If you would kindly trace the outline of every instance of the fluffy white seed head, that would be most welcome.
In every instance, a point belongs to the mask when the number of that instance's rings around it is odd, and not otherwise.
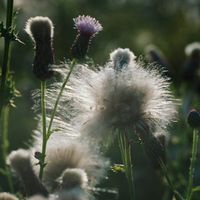
[[[18,200],[18,198],[11,194],[6,192],[2,192],[1,194],[0,192],[0,200]]]
[[[70,104],[66,104],[66,110],[74,115],[71,122],[75,127],[79,129],[81,133],[89,134],[91,138],[99,139],[101,140],[106,139],[110,133],[117,129],[133,132],[134,129],[148,128],[151,133],[160,132],[161,129],[165,129],[169,123],[175,119],[176,111],[176,104],[172,94],[171,94],[168,81],[166,78],[162,77],[158,70],[148,66],[144,68],[141,63],[134,62],[130,62],[127,67],[119,72],[114,65],[109,63],[105,67],[95,71],[87,68],[85,66],[79,67],[78,71],[70,78],[70,86],[63,94]]]
[[[116,70],[120,70],[124,67],[129,66],[127,65],[131,64],[129,63],[134,61],[136,57],[128,48],[122,49],[123,48],[119,48],[115,50],[110,54],[110,58],[111,62],[113,62],[114,67]]]
[[[86,141],[82,140],[82,141],[70,139],[64,134],[60,135],[61,134],[53,134],[48,142],[47,147],[46,156],[46,160],[47,165],[45,167],[43,177],[43,181],[46,187],[47,186],[51,191],[58,187],[59,183],[57,182],[58,178],[62,176],[65,170],[74,168],[78,168],[86,172],[88,179],[88,183],[91,187],[98,183],[100,179],[104,177],[106,169],[108,165],[108,161],[101,156],[99,152],[95,147],[91,148]],[[33,150],[38,151],[40,146],[39,139],[38,142],[35,146]],[[35,166],[36,173],[38,170],[37,166]],[[84,183],[86,179],[84,177],[83,181]]]
[[[23,149],[19,149],[15,151],[12,151],[7,158],[7,162],[9,166],[10,165],[14,171],[16,171],[17,174],[21,176],[24,172],[25,171],[30,168],[30,155],[28,151]]]
[[[27,22],[25,28],[25,30],[30,37],[31,37],[34,42],[39,42],[52,39],[53,38],[54,30],[53,24],[52,22],[48,17],[36,16],[37,17],[30,18]]]
[[[76,188],[78,187],[68,190],[64,190],[58,193],[58,199],[61,200],[88,200],[90,199],[88,193],[84,190],[80,188]]]
[[[39,195],[35,195],[27,199],[30,200],[45,200],[49,199],[44,197],[44,196]]]
[[[88,178],[86,172],[84,170],[76,168],[71,168],[73,169],[67,169],[64,171],[59,179],[61,187],[64,189],[71,189],[75,187],[86,188],[88,184]]]

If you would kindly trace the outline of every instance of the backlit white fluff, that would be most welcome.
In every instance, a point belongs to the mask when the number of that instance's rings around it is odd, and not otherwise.
[[[58,193],[58,199],[61,200],[88,200],[92,198],[89,198],[89,194],[84,190],[80,188],[76,188],[78,187],[74,188],[70,190],[64,190]]]
[[[11,194],[6,192],[2,192],[1,194],[0,192],[0,200],[18,200],[18,198]]]
[[[71,103],[66,103],[66,111],[64,107],[63,112],[69,112],[73,117],[71,122],[75,127],[79,129],[82,134],[87,134],[96,140],[97,139],[106,139],[104,136],[108,137],[109,133],[113,132],[117,129],[123,131],[132,131],[136,129],[148,129],[152,134],[166,128],[169,123],[174,120],[176,113],[176,106],[175,101],[170,91],[168,79],[162,77],[158,70],[146,67],[145,69],[141,63],[137,63],[134,59],[129,59],[130,57],[134,58],[133,54],[128,51],[125,52],[131,55],[124,56],[124,50],[121,54],[121,48],[113,53],[111,55],[111,61],[104,67],[100,68],[100,70],[92,70],[84,66],[80,67],[78,71],[70,78],[70,85],[67,90],[65,90],[63,99],[67,99]],[[123,60],[127,67],[121,69],[121,71],[115,69],[119,68],[117,63],[118,57],[128,58]]]
[[[102,157],[96,147],[90,147],[85,140],[80,141],[77,139],[69,139],[67,135],[63,133],[64,134],[53,134],[47,144],[46,159],[45,160],[47,164],[44,170],[43,182],[51,191],[57,188],[59,184],[59,179],[67,169],[78,168],[86,173],[88,178],[88,185],[93,186],[99,182],[99,180],[105,176],[105,171],[109,164],[107,160]],[[34,146],[33,151],[38,151],[41,147],[41,142],[40,137],[38,137]],[[36,173],[38,170],[38,166],[35,166]],[[38,161],[32,161],[36,163]]]
[[[119,70],[120,70],[124,67],[128,66],[130,63],[131,62],[135,60],[136,58],[136,57],[128,48],[122,49],[123,48],[119,48],[115,50],[110,54],[110,59],[113,64],[114,69]]]
[[[8,155],[7,160],[7,164],[10,165],[12,169],[14,169],[19,176],[23,176],[21,175],[25,172],[23,171],[27,171],[27,167],[29,169],[31,164],[30,163],[30,154],[27,150],[21,149],[17,149],[19,150],[13,151]]]

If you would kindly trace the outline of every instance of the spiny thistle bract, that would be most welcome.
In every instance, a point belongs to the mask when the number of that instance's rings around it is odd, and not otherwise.
[[[31,18],[27,21],[26,25],[25,30],[31,38],[35,44],[35,56],[33,66],[33,71],[37,78],[41,80],[45,80],[53,76],[53,71],[50,66],[50,65],[54,64],[54,56],[52,44],[53,42],[54,29],[52,21],[47,17],[36,16],[38,17]]]
[[[144,68],[141,63],[136,62],[132,53],[131,54],[126,50],[121,54],[121,50],[115,52],[117,56],[111,55],[111,61],[104,67],[100,68],[100,70],[92,70],[84,66],[80,67],[71,77],[68,89],[64,91],[62,99],[68,99],[69,102],[63,110],[63,112],[68,112],[75,116],[71,119],[71,122],[75,127],[79,129],[82,134],[87,134],[96,140],[103,140],[107,137],[109,133],[116,132],[115,130],[120,130],[126,132],[133,132],[135,129],[140,130],[148,129],[149,132],[153,134],[166,128],[169,123],[175,119],[176,111],[176,104],[169,88],[169,83],[167,79],[161,76],[160,72],[156,69],[150,68]],[[114,66],[117,62],[126,51],[127,55],[127,59],[121,65],[122,70],[118,71],[119,66]],[[125,62],[127,67],[123,68]]]
[[[82,59],[86,56],[92,38],[99,32],[103,29],[101,25],[96,19],[89,16],[87,16],[81,15],[83,16],[78,16],[78,17],[73,19],[75,24],[75,29],[77,29],[78,33],[78,34],[72,46],[71,51],[73,58]]]

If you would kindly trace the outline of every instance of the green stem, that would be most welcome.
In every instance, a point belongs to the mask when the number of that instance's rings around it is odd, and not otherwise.
[[[8,136],[8,130],[9,110],[9,106],[5,104],[7,103],[5,101],[6,97],[5,92],[6,94],[6,81],[8,77],[9,72],[10,56],[10,47],[11,39],[8,34],[4,39],[4,51],[2,67],[1,73],[0,90],[0,117],[2,124],[1,135],[2,133],[2,145],[1,143],[2,148],[3,164],[4,168],[3,170],[5,171],[9,187],[10,187],[10,191],[13,192],[13,187],[10,170],[6,164],[6,160],[8,152],[9,145]],[[7,0],[6,22],[6,28],[8,33],[12,26],[13,12],[13,0]]]
[[[73,59],[70,65],[70,69],[67,75],[65,80],[62,85],[59,93],[55,103],[54,108],[52,112],[48,128],[47,133],[47,141],[51,135],[52,132],[51,131],[52,124],[54,119],[55,115],[58,105],[59,102],[62,95],[64,89],[69,79],[74,67],[76,63],[76,61],[77,60]]]
[[[159,157],[158,160],[158,161],[161,168],[163,172],[168,184],[170,188],[173,193],[176,200],[184,200],[184,199],[180,193],[176,190],[169,176],[167,170],[168,172],[167,168],[163,162]]]
[[[8,124],[9,118],[9,106],[5,106],[4,108],[3,106],[2,115],[2,150],[3,164],[3,168],[5,173],[7,177],[8,184],[11,192],[13,192],[13,187],[11,175],[10,171],[6,163],[6,159],[8,154],[9,145],[8,136],[8,126],[9,122]]]
[[[41,102],[42,118],[42,133],[43,137],[42,146],[42,152],[40,162],[40,169],[39,176],[41,180],[43,175],[45,164],[46,148],[47,142],[46,125],[46,104],[45,97],[46,85],[46,81],[41,81]]]
[[[191,198],[193,183],[194,174],[195,170],[195,166],[197,154],[198,142],[199,138],[198,131],[195,129],[194,128],[193,135],[193,139],[192,150],[192,154],[190,166],[189,171],[189,179],[187,189],[186,200],[190,200]]]
[[[6,80],[8,76],[9,72],[9,62],[10,50],[10,46],[11,40],[9,36],[8,36],[4,38],[4,50],[3,61],[1,75],[0,92],[1,96],[0,109],[0,115],[1,113],[4,105],[5,97],[5,92]],[[7,31],[12,28],[13,9],[13,0],[8,0],[7,3],[6,23],[6,27]]]
[[[124,165],[126,178],[128,182],[129,191],[130,197],[131,200],[135,200],[136,199],[135,194],[135,188],[134,179],[133,168],[131,154],[131,145],[128,140],[125,134],[125,133],[118,132],[118,138],[119,146],[123,163]]]
[[[45,161],[46,151],[47,142],[52,133],[51,130],[52,125],[55,115],[58,105],[60,99],[62,95],[64,89],[68,81],[71,74],[76,63],[76,59],[72,60],[70,67],[70,71],[69,71],[65,80],[62,85],[59,93],[57,98],[53,109],[48,127],[48,129],[47,130],[46,121],[46,109],[45,96],[46,84],[45,82],[41,82],[41,99],[42,117],[43,135],[42,153],[41,155],[40,164],[40,169],[39,176],[41,180],[43,175],[45,165],[46,165]]]

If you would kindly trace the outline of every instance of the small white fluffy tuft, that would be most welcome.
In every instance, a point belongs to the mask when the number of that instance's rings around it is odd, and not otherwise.
[[[51,191],[58,187],[58,178],[61,177],[65,170],[74,168],[78,168],[86,172],[88,179],[88,183],[91,187],[98,183],[100,179],[104,177],[106,169],[108,166],[108,161],[101,156],[98,150],[89,146],[86,141],[83,140],[81,141],[73,139],[69,139],[67,135],[63,134],[59,135],[60,134],[53,134],[49,140],[47,145],[46,158],[45,160],[47,164],[45,167],[43,177],[43,182]],[[38,139],[32,151],[40,151],[40,144]],[[35,170],[38,174],[38,166],[35,165]],[[37,160],[32,162],[37,163]]]
[[[30,155],[29,151],[23,149],[19,149],[15,151],[13,151],[8,155],[7,160],[7,164],[11,166],[17,174],[21,175],[21,173],[28,167],[29,169],[30,165]]]
[[[47,200],[48,198],[43,197],[45,196],[37,195],[33,195],[35,196],[31,196],[31,197],[27,199],[30,200]]]
[[[86,192],[86,191],[76,187],[77,188],[74,188],[70,190],[65,190],[61,191],[58,195],[59,195],[59,200],[89,200],[89,196]]]
[[[2,192],[1,194],[0,192],[0,200],[18,200],[18,198],[11,194],[6,192]]]
[[[72,168],[74,169],[66,169],[63,173],[59,179],[60,181],[60,183],[63,189],[67,189],[77,187],[83,188],[83,189],[87,187],[88,183],[88,179],[87,175],[84,170],[76,168]]]
[[[136,57],[128,48],[122,49],[123,48],[119,48],[115,50],[110,54],[110,58],[111,62],[113,62],[114,67],[116,70],[120,70],[124,67],[128,66],[130,63],[134,61]]]

